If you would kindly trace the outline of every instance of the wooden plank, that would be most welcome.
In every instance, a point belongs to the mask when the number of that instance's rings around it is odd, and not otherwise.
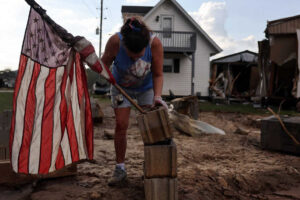
[[[35,180],[40,179],[56,178],[61,177],[72,176],[77,174],[77,165],[75,164],[70,165],[60,170],[44,175],[35,175],[17,174],[12,170],[11,165],[9,160],[4,160],[0,161],[0,175],[1,173],[0,180],[0,185],[4,185],[11,186],[19,185],[31,182]]]
[[[279,151],[289,153],[296,155],[300,155],[300,145],[296,145],[294,141],[291,139],[287,133],[285,133],[279,122],[274,116],[262,119],[261,124],[261,146],[265,149]],[[291,134],[295,137],[297,141],[300,141],[300,117],[290,117],[286,118],[281,118],[286,127]]]
[[[149,141],[151,143],[155,142],[154,141],[154,139],[153,139],[149,125],[148,119],[146,115],[143,115],[143,123],[145,127],[145,133],[144,131],[145,141]]]
[[[145,179],[144,181],[145,199],[148,200],[177,200],[178,198],[178,189],[177,179],[175,178],[153,178],[149,179]]]
[[[3,160],[8,160],[9,158],[9,150],[8,146],[4,146],[0,145],[0,161]]]
[[[146,114],[141,114],[137,116],[137,120],[144,144],[153,144],[162,141],[164,141],[173,137],[170,126],[168,115],[162,115],[163,118],[164,116],[164,120],[161,119],[161,114],[160,116],[159,112],[166,112],[163,108],[159,108],[159,109],[147,112]]]
[[[172,141],[171,140],[170,144],[164,145],[145,145],[144,148],[144,157],[145,161],[144,166],[144,174],[146,178],[168,177],[177,177],[177,151],[176,144]]]
[[[158,113],[159,117],[159,118],[162,124],[162,129],[165,137],[167,137],[169,130],[167,127],[168,127],[168,123],[167,125],[168,121],[165,119],[168,119],[168,114],[167,114],[165,109],[161,110],[160,109]]]

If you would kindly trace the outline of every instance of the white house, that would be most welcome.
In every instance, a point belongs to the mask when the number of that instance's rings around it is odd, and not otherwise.
[[[210,56],[214,55],[222,51],[221,49],[179,4],[176,0],[160,0],[154,7],[132,6],[122,6],[122,14],[124,21],[129,17],[136,15],[142,16],[144,21],[162,42],[164,49],[164,80],[163,95],[168,95],[170,90],[177,96],[195,95],[208,96],[208,92],[210,73]]]

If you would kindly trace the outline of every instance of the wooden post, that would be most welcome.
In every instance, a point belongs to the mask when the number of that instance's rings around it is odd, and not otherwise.
[[[186,115],[193,119],[198,120],[199,107],[198,104],[198,98],[195,96],[187,96],[189,97],[177,98],[171,101],[174,107],[174,110],[178,112],[179,113]]]
[[[144,169],[144,174],[146,178],[168,177],[173,177],[173,178],[177,177],[177,151],[175,143],[172,141],[167,145],[148,145],[144,146],[144,156],[145,160]]]
[[[275,65],[272,63],[270,66],[271,74],[270,72],[269,85],[268,96],[271,97],[273,93],[273,89],[275,82],[274,84],[275,78]]]
[[[146,179],[144,180],[145,198],[147,200],[178,200],[177,183],[177,179],[175,178],[152,178],[150,179]]]
[[[211,85],[214,85],[216,79],[217,71],[217,64],[212,64],[211,69]]]

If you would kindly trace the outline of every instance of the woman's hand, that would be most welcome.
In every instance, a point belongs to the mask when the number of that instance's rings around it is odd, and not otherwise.
[[[167,109],[168,109],[168,106],[165,101],[164,102],[161,96],[154,96],[153,101],[153,107],[156,106],[162,106]]]

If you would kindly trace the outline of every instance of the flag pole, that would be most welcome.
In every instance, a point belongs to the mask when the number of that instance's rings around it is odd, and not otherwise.
[[[101,58],[101,54],[102,42],[102,25],[103,11],[103,0],[100,0],[100,26],[99,41],[99,58]]]

